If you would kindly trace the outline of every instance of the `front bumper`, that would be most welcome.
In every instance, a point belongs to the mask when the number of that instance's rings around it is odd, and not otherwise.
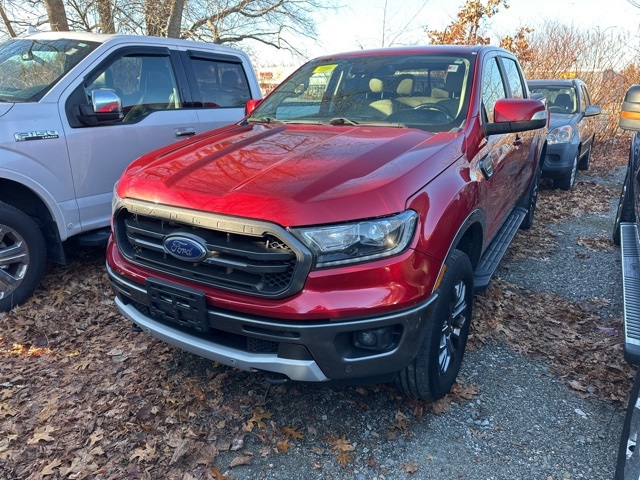
[[[578,149],[578,144],[570,143],[548,144],[545,160],[543,164],[542,173],[543,176],[549,178],[560,178],[568,176],[571,173],[574,159]]]
[[[250,371],[261,370],[283,374],[293,380],[316,382],[332,380],[351,380],[371,378],[392,378],[395,373],[403,369],[418,353],[424,339],[437,295],[433,294],[423,303],[401,311],[359,318],[334,320],[310,320],[287,321],[229,311],[206,305],[209,331],[201,333],[195,330],[151,317],[149,312],[146,286],[132,281],[116,273],[107,266],[110,281],[117,296],[116,303],[121,312],[130,320],[151,335],[181,349],[223,364]],[[384,351],[373,351],[355,346],[353,339],[356,331],[380,329],[386,327],[394,332],[394,342]]]

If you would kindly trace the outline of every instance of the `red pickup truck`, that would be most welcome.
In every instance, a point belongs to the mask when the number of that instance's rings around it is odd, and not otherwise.
[[[518,61],[510,52],[494,47],[431,46],[354,52],[323,57],[305,64],[263,101],[248,102],[248,116],[239,123],[145,155],[129,166],[114,190],[112,234],[107,253],[108,271],[120,311],[139,328],[173,345],[218,362],[251,371],[268,371],[273,380],[362,382],[392,381],[406,394],[428,400],[442,397],[451,389],[460,367],[471,322],[474,292],[485,288],[518,227],[528,228],[533,221],[549,114],[541,101],[530,98]]]

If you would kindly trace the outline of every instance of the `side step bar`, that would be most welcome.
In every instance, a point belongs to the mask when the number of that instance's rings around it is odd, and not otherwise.
[[[625,341],[624,348],[625,360],[636,365],[640,365],[640,248],[637,224],[622,222],[620,226],[622,273],[623,278],[624,326]]]
[[[504,254],[506,251],[527,213],[526,209],[519,207],[514,209],[488,247],[483,254],[474,273],[474,289],[475,293],[484,291],[487,287]]]

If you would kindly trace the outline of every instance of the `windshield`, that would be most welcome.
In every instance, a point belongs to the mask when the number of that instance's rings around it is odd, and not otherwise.
[[[16,39],[0,44],[0,102],[38,102],[54,84],[80,61],[98,46],[98,43],[72,40],[68,39],[48,40]]]
[[[577,105],[575,89],[571,86],[538,85],[530,86],[530,91],[533,93],[540,93],[547,99],[549,111],[553,113],[573,114],[577,113]]]
[[[402,55],[394,53],[386,55],[350,57],[318,60],[308,63],[290,77],[265,99],[249,118],[249,122],[263,122],[308,123],[342,125],[389,125],[413,127],[435,132],[455,130],[462,126],[467,115],[470,94],[473,62],[471,56],[453,56],[408,54]]]

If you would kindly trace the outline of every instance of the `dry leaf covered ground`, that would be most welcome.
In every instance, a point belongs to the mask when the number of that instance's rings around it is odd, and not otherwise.
[[[103,249],[68,249],[71,262],[65,267],[50,267],[41,287],[28,303],[0,316],[0,479],[87,478],[115,479],[346,478],[446,478],[447,464],[462,478],[489,478],[482,469],[493,472],[491,478],[517,478],[518,467],[546,473],[528,478],[606,478],[593,472],[606,471],[633,371],[622,359],[620,306],[604,295],[570,299],[547,288],[538,289],[510,278],[509,271],[534,260],[547,269],[562,268],[551,260],[563,244],[568,222],[573,218],[603,215],[608,218],[618,193],[612,173],[626,162],[627,144],[624,139],[618,146],[599,146],[589,176],[581,176],[573,193],[542,188],[536,227],[518,234],[505,261],[506,269],[484,294],[476,297],[470,357],[479,361],[474,366],[468,358],[459,382],[448,397],[434,404],[407,399],[386,385],[339,388],[291,383],[269,388],[261,375],[238,371],[186,354],[133,330],[116,310],[104,268]],[[536,442],[510,437],[519,431],[496,413],[484,413],[496,402],[515,419],[524,412],[509,403],[514,398],[529,399],[542,413],[547,407],[539,404],[547,397],[559,405],[571,405],[580,418],[608,418],[611,432],[600,440],[601,433],[575,433],[584,450],[602,451],[599,440],[609,449],[605,460],[580,470],[579,461],[549,454],[562,446],[550,444],[544,462],[531,460]],[[606,234],[588,232],[575,240],[574,262],[588,262],[598,254],[618,255]],[[550,442],[565,430],[587,428],[557,414],[553,424],[531,423],[523,438],[550,429],[539,437]],[[508,372],[517,364],[524,384],[537,385],[533,392],[509,385]],[[508,393],[493,393],[493,383],[482,384],[491,369],[497,378],[496,391],[506,387]],[[592,272],[615,283],[617,271]],[[458,448],[462,455],[446,457]],[[596,424],[590,432],[607,429]]]

